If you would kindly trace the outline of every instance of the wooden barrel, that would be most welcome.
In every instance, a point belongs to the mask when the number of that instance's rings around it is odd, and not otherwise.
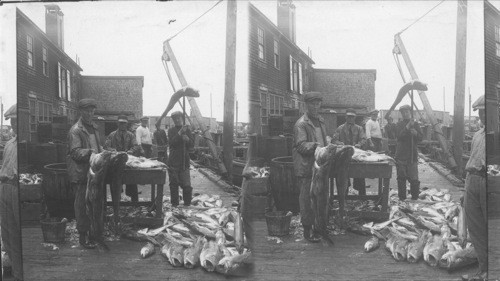
[[[42,191],[47,209],[51,217],[55,216],[59,217],[74,218],[74,207],[75,193],[72,189],[69,180],[67,172],[67,163],[52,163],[44,166],[43,173]]]
[[[45,143],[47,144],[40,144],[35,146],[35,157],[34,161],[36,168],[41,170],[46,165],[59,162],[58,161],[57,152],[57,146],[54,144]]]
[[[268,161],[277,157],[281,157],[288,156],[288,149],[287,142],[286,138],[280,137],[270,137],[266,139],[266,152],[265,159],[268,160]]]
[[[68,152],[68,145],[64,143],[58,143],[57,145],[56,143],[57,157],[56,162],[58,163],[62,163],[66,161],[66,159]],[[53,161],[52,163],[54,163]]]
[[[271,160],[270,169],[270,182],[271,192],[275,201],[275,205],[278,211],[291,211],[296,214],[300,210],[299,201],[299,196],[300,192],[294,170],[293,163],[293,159],[290,155],[285,157],[278,157]]]

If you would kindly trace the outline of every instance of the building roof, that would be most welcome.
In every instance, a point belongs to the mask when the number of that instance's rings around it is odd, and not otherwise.
[[[260,17],[264,18],[267,23],[271,26],[272,26],[275,32],[279,33],[286,43],[287,43],[293,48],[300,52],[302,56],[304,56],[311,64],[315,64],[315,63],[298,45],[293,42],[285,35],[280,31],[276,25],[251,3],[249,3],[250,8],[256,12]]]
[[[376,69],[322,69],[314,68],[313,71],[316,72],[324,72],[343,73],[373,73],[375,76],[375,81],[376,79]]]
[[[485,3],[485,7],[484,5],[485,9],[487,7],[491,9],[491,10],[497,14],[500,14],[500,11],[488,1],[484,1]]]
[[[52,48],[58,52],[64,57],[65,57],[66,61],[72,64],[80,71],[83,71],[83,69],[69,56],[47,36],[47,34],[42,30],[25,14],[18,8],[16,8],[17,17],[21,17],[22,18],[28,22],[28,24],[32,25],[39,33],[47,39],[48,43]]]
[[[81,76],[82,80],[88,79],[95,80],[140,80],[142,83],[142,87],[144,87],[144,76],[90,76],[84,75],[86,76]]]

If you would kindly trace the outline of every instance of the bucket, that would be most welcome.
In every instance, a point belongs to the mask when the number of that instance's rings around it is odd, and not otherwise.
[[[291,211],[294,213],[298,213],[300,209],[299,202],[299,197],[300,191],[294,169],[293,159],[290,155],[286,157],[279,157],[272,159],[270,166],[270,188],[278,211]]]
[[[67,220],[65,220],[61,222],[62,219],[58,218],[50,218],[41,221],[41,225],[44,241],[48,243],[55,243],[64,242],[65,238],[65,232],[66,228]]]
[[[276,212],[270,212],[265,214],[266,221],[267,225],[268,233],[269,236],[284,236],[289,234],[291,219],[292,216],[287,216],[286,217],[285,212],[280,211]]]
[[[44,198],[49,214],[53,217],[59,217],[74,218],[74,211],[75,191],[72,189],[67,172],[67,167],[66,163],[54,163],[45,166],[43,172],[42,190]]]

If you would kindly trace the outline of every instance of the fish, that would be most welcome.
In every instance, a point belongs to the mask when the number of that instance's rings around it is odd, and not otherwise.
[[[361,225],[359,225],[356,223],[351,223],[347,226],[346,230],[356,234],[363,235],[372,235],[371,231],[374,230],[379,230],[372,228],[368,228]]]
[[[455,205],[457,203],[451,202],[438,202],[434,204],[429,207],[432,208],[438,211],[441,211],[443,215],[445,213],[447,209]]]
[[[374,236],[371,238],[365,243],[364,248],[365,252],[370,252],[377,249],[379,246],[379,238],[376,236]]]
[[[176,267],[180,267],[184,265],[184,256],[185,248],[181,245],[175,241],[167,240],[165,244],[162,246],[161,250],[161,254],[165,257],[166,257],[172,266]]]
[[[451,237],[451,231],[450,227],[446,224],[443,224],[441,227],[441,235],[443,240],[449,240]]]
[[[222,228],[222,232],[223,231],[226,238],[226,240],[232,241],[234,244],[234,225],[230,228],[231,227]]]
[[[167,165],[162,162],[155,160],[150,159],[140,156],[142,157],[137,157],[132,155],[128,155],[128,159],[125,164],[129,167],[137,169],[141,169],[162,168],[167,168]]]
[[[448,193],[443,196],[443,200],[446,202],[450,202],[451,200],[451,194]]]
[[[416,233],[419,233],[419,231],[417,228],[415,223],[408,218],[407,217],[401,218],[398,220],[394,222],[404,227],[409,231]],[[393,224],[394,226],[394,223]]]
[[[424,259],[430,266],[435,267],[438,265],[439,261],[446,250],[445,247],[442,237],[439,235],[434,235],[432,240],[428,241],[428,243],[424,249]]]
[[[445,201],[441,198],[437,196],[433,195],[431,196],[430,196],[432,201],[442,202]]]
[[[423,254],[423,250],[425,246],[427,241],[431,235],[429,231],[427,231],[429,230],[422,232],[418,239],[418,240],[411,242],[408,246],[407,254],[407,258],[408,262],[412,263],[416,263],[422,258]]]
[[[467,225],[466,220],[465,211],[464,207],[460,206],[459,208],[457,226],[457,234],[459,241],[459,242],[463,249],[464,245],[465,246],[467,239]]]
[[[445,253],[441,258],[439,262],[439,267],[448,269],[450,271],[456,269],[461,268],[477,263],[477,254],[473,246],[471,246],[464,249],[459,249]]]
[[[203,248],[200,254],[200,263],[203,268],[209,272],[213,272],[215,269],[217,265],[222,258],[222,252],[220,249],[219,245],[214,241],[208,241],[208,242],[204,244]]]
[[[352,157],[352,160],[360,162],[378,162],[387,161],[391,163],[395,164],[395,160],[391,157],[387,155],[383,154],[381,154],[368,150],[366,151],[361,149],[355,148],[354,149]]]
[[[223,208],[212,208],[205,211],[203,212],[206,214],[210,216],[211,215],[222,213],[228,211],[228,210],[229,209],[221,207]]]
[[[440,227],[426,218],[421,216],[420,216],[416,218],[419,221],[420,225],[436,233],[440,233],[441,231]]]
[[[155,248],[153,244],[148,242],[142,249],[141,247],[140,254],[143,259],[148,257],[154,254],[155,252]]]
[[[198,236],[195,241],[193,245],[185,250],[184,253],[184,267],[189,268],[193,268],[197,266],[199,264],[200,260],[200,255],[204,245],[207,242],[205,238]]]
[[[221,199],[217,199],[214,204],[216,206],[214,207],[219,207],[219,208],[223,206],[223,203]]]
[[[453,217],[457,216],[459,212],[459,206],[457,205],[455,205],[451,207],[445,212],[445,219],[449,221],[451,221]]]
[[[179,233],[183,236],[188,238],[191,237],[191,233],[189,229],[190,228],[185,227],[184,224],[176,224],[172,226],[171,225],[170,229]]]
[[[157,246],[162,246],[152,237],[150,237],[146,235],[137,233],[137,232],[130,229],[129,229],[122,232],[121,237],[129,240],[141,242],[149,242]]]
[[[439,192],[438,191],[436,188],[431,188],[433,189],[429,189],[422,191],[419,195],[419,199],[424,199],[428,196],[431,196]]]
[[[196,196],[193,198],[192,198],[191,202],[193,205],[197,205],[198,203],[207,201],[210,197],[210,196],[206,194],[203,194]]]
[[[421,210],[431,215],[432,216],[436,217],[444,221],[445,220],[444,216],[439,213],[439,212],[432,208],[425,207],[424,206]]]
[[[399,227],[399,229],[395,227],[389,227],[389,230],[399,237],[409,240],[414,241],[418,239],[418,235],[417,233],[413,233],[407,230],[406,228],[397,226]]]
[[[401,239],[396,240],[394,249],[393,256],[397,261],[405,261],[407,257],[407,249],[409,242],[409,241],[403,238],[399,238]]]
[[[241,254],[235,254],[230,256],[226,256],[222,259],[221,259],[217,265],[216,270],[217,272],[228,275],[229,274],[234,271],[243,264],[249,261],[251,257],[251,251],[247,251]]]
[[[199,223],[193,222],[189,222],[185,220],[181,220],[190,230],[199,235],[201,235],[211,239],[216,239],[215,235],[212,231],[205,227],[198,224]]]
[[[392,223],[400,219],[399,217],[395,218],[394,218],[384,222],[376,224],[374,224],[372,228],[375,230],[380,230],[386,227]]]
[[[219,226],[219,222],[208,215],[203,213],[198,213],[194,215],[194,216],[201,219],[205,222],[211,225],[213,225],[213,227],[217,227]]]
[[[181,234],[178,232],[172,230],[168,228],[166,229],[166,233],[167,233],[173,237],[173,238],[178,239],[184,239],[185,237]]]
[[[188,247],[192,246],[193,245],[193,241],[192,240],[181,236],[180,238],[177,238],[167,232],[168,233],[160,233],[156,238],[162,246],[163,245],[169,242],[175,242],[183,246]]]
[[[225,212],[220,214],[218,221],[219,225],[223,227],[229,222],[231,211],[227,211]]]
[[[240,254],[243,250],[244,237],[243,228],[243,224],[242,220],[241,215],[238,211],[236,214],[236,219],[235,217],[236,222],[234,224],[234,235],[233,235],[235,243],[236,248]]]
[[[222,229],[223,228],[219,228],[219,231],[218,229],[215,235],[217,244],[222,245],[224,245],[226,242],[226,238],[224,233]]]
[[[163,226],[161,227],[156,229],[150,230],[144,231],[146,232],[141,232],[141,234],[142,234],[153,237],[157,236],[158,234],[164,231],[167,227],[168,226]]]

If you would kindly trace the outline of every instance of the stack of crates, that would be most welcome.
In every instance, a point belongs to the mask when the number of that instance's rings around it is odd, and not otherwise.
[[[26,184],[20,183],[20,199],[21,221],[22,226],[28,226],[39,225],[42,212],[42,183],[34,184]]]

